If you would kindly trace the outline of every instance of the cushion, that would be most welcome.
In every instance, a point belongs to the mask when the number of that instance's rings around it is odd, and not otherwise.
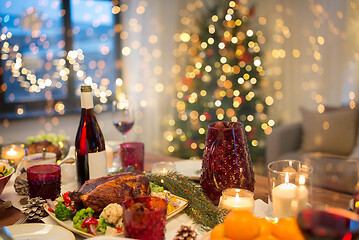
[[[357,129],[357,110],[354,110],[346,108],[339,108],[341,109],[326,111],[320,114],[319,112],[301,109],[302,117],[302,126],[303,136],[301,146],[301,150],[305,152],[321,152],[342,155],[349,155],[353,150],[356,141]]]

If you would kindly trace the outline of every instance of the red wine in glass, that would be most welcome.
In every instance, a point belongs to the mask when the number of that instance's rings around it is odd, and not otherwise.
[[[113,123],[117,130],[121,132],[124,138],[126,138],[126,136],[133,126],[134,124],[134,116],[133,107],[129,100],[122,98],[121,97],[118,101],[114,101],[113,103],[112,112],[112,117]]]
[[[134,125],[134,121],[126,120],[124,121],[114,121],[113,123],[114,125],[117,129],[119,131],[124,135],[126,135],[130,130],[133,126]]]
[[[359,235],[359,216],[353,212],[344,209],[334,208],[330,208],[325,210],[306,209],[299,213],[297,219],[299,228],[306,239],[311,240],[337,240],[335,239],[351,240],[358,239]]]

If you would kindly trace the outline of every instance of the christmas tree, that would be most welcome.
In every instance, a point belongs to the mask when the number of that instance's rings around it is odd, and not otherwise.
[[[176,53],[181,59],[185,59],[184,73],[177,85],[177,101],[176,105],[177,115],[170,123],[174,129],[168,150],[172,155],[184,158],[197,157],[202,157],[208,124],[215,121],[239,121],[244,125],[253,162],[263,162],[265,133],[269,134],[274,123],[267,115],[267,107],[272,104],[272,98],[264,95],[263,81],[265,72],[261,65],[260,52],[260,46],[265,40],[260,31],[255,31],[251,26],[251,19],[254,9],[250,9],[237,1],[217,1],[211,6],[204,6],[205,2],[196,1],[194,7],[199,8],[181,22],[186,23],[186,29],[179,35],[180,43]]]

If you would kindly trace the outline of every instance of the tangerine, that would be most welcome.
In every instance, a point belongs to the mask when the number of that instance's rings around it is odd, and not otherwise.
[[[260,225],[258,221],[258,218],[253,215],[251,211],[245,210],[233,210],[224,218],[224,224],[225,236],[230,238],[234,240],[248,240],[252,239],[256,237],[260,234]]]
[[[252,240],[278,240],[278,238],[277,238],[272,235],[261,235],[257,237]]]
[[[224,224],[222,223],[217,225],[212,229],[210,236],[210,238],[211,240],[221,238],[225,236],[224,229]]]
[[[265,218],[259,218],[258,220],[260,227],[260,235],[270,235],[272,234],[273,224],[270,222]]]
[[[278,221],[274,226],[272,234],[276,237],[281,240],[285,240],[289,239],[294,240],[305,240],[298,226],[297,222],[295,218],[283,218]]]

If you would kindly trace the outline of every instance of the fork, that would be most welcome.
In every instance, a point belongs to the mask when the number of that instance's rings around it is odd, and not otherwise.
[[[29,215],[28,214],[24,214],[18,221],[14,223],[14,225],[18,225],[22,224],[28,219]]]

